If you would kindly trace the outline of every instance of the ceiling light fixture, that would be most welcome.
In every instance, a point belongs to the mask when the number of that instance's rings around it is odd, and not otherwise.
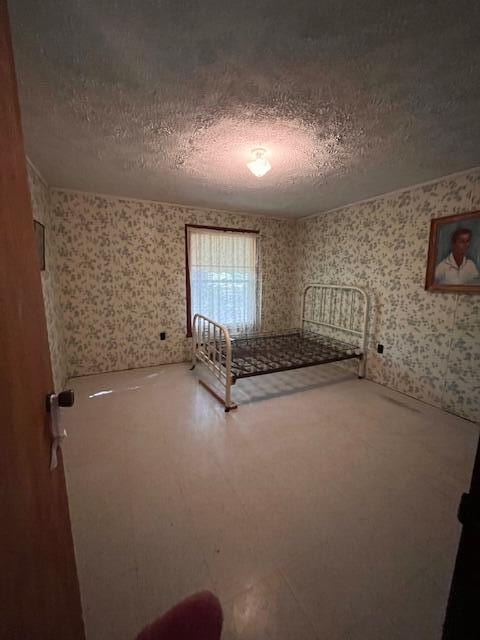
[[[255,159],[247,163],[247,166],[252,173],[257,177],[262,177],[271,170],[271,165],[265,156],[266,154],[266,149],[262,148],[257,148],[252,150],[252,154],[255,158]]]

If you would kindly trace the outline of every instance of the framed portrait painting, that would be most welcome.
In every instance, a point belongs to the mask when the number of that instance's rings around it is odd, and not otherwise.
[[[35,239],[37,250],[40,266],[40,270],[43,271],[45,270],[45,229],[44,225],[34,219],[34,229]]]
[[[432,291],[462,293],[480,293],[480,211],[433,219],[431,223],[426,281],[425,289]]]

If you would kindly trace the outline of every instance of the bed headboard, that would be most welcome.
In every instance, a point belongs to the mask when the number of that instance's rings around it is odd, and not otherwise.
[[[362,350],[362,354],[366,352],[367,344],[368,300],[366,292],[361,288],[350,286],[320,284],[322,283],[310,283],[304,288],[302,300],[301,323],[302,330],[307,328],[314,329],[322,326],[359,337],[359,346]]]

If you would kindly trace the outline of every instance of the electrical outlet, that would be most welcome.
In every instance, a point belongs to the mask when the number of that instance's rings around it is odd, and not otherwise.
[[[166,332],[161,332],[160,335],[160,340],[165,340],[166,338]]]
[[[377,351],[379,354],[383,354],[384,352],[384,345],[382,344],[377,344]]]

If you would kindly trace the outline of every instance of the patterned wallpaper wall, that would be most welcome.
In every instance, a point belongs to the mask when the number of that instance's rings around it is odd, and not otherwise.
[[[58,278],[57,252],[55,242],[57,236],[52,230],[50,193],[49,189],[33,165],[29,162],[27,165],[30,191],[32,206],[33,218],[45,226],[45,255],[46,269],[41,272],[41,276],[51,360],[55,391],[61,391],[67,379],[67,360],[64,342],[63,322],[58,293],[59,289]]]
[[[261,233],[263,290],[262,306],[263,326],[266,330],[298,325],[300,285],[308,281],[339,282],[367,287],[372,301],[368,378],[474,420],[480,420],[480,297],[426,292],[424,286],[430,218],[480,209],[480,171],[358,204],[296,222],[74,192],[47,189],[38,174],[29,170],[35,218],[47,224],[47,270],[42,276],[56,389],[70,376],[180,361],[186,356],[185,309],[184,223],[259,229]],[[382,357],[375,352],[377,342],[386,346]],[[167,341],[160,341],[159,332],[167,331]]]
[[[365,287],[370,295],[372,306],[367,376],[373,380],[473,420],[480,420],[480,296],[434,293],[424,291],[430,222],[431,218],[480,209],[480,170],[454,178],[445,179],[433,184],[322,214],[298,223],[297,266],[297,301],[301,284],[310,281],[350,284]],[[383,356],[376,353],[377,342],[386,346]]]
[[[59,294],[63,313],[70,376],[183,361],[188,343],[186,339],[185,251],[184,228],[185,223],[254,229],[260,231],[262,286],[262,320],[264,330],[280,329],[290,325],[294,282],[292,278],[296,226],[294,222],[179,206],[58,190],[52,190],[53,231],[58,241],[57,251],[60,264]],[[166,330],[167,339],[161,342],[159,333]]]

